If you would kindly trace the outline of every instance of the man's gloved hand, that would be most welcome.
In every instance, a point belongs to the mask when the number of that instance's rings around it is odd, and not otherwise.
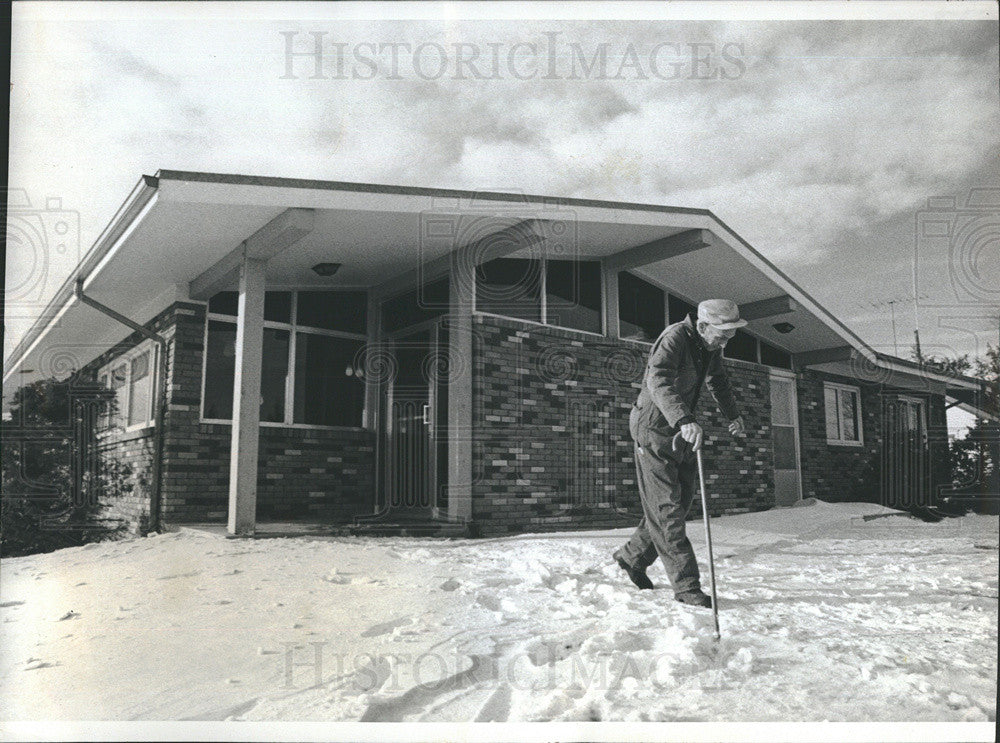
[[[742,416],[740,416],[730,422],[728,429],[731,434],[735,436],[742,436],[745,431]]]
[[[694,422],[683,424],[680,428],[680,432],[683,439],[692,445],[692,451],[697,451],[701,448],[703,437],[703,431],[700,425]]]

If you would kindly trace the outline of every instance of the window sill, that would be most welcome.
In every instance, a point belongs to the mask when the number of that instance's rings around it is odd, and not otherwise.
[[[563,331],[595,338],[606,339],[609,337],[602,333],[557,325],[519,318],[478,310],[474,310],[472,314],[476,316],[490,318],[495,318],[517,323],[521,323],[537,328]]]
[[[309,424],[289,424],[278,422],[265,422],[257,424],[262,428],[292,429],[303,430],[338,431],[368,431],[371,430],[363,426],[332,426]],[[233,421],[226,419],[207,419],[203,418],[199,420],[199,424],[231,426]]]
[[[849,448],[864,448],[864,443],[860,441],[847,441],[831,440],[827,439],[828,446],[833,446]]]
[[[155,424],[146,424],[121,431],[102,431],[97,433],[97,437],[99,445],[122,443],[141,438],[145,438],[153,435],[155,431]]]

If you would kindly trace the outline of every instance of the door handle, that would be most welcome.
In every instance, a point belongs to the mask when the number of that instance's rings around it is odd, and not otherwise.
[[[423,424],[429,426],[430,424],[429,416],[430,408],[430,404],[424,404],[423,407],[422,414]]]

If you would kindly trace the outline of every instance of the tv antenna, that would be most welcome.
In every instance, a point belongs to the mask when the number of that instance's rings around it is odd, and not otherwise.
[[[917,309],[917,304],[918,300],[925,300],[929,297],[923,294],[919,295],[915,294],[911,296],[897,296],[890,299],[879,302],[871,303],[871,306],[876,309],[881,309],[888,305],[890,312],[893,337],[894,355],[899,357],[897,334],[895,315],[895,305],[912,302],[914,321],[914,334],[916,351],[918,358],[922,358],[919,337],[919,327]]]

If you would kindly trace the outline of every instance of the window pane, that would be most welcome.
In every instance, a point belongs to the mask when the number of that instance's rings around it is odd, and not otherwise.
[[[793,425],[792,409],[791,404],[791,382],[786,380],[770,379],[771,418],[772,423],[778,425]]]
[[[289,323],[291,319],[291,292],[285,291],[266,291],[265,296],[265,303],[264,312],[265,320],[277,322]],[[209,301],[209,312],[237,317],[239,293],[235,291],[224,291],[216,294]]]
[[[296,339],[294,410],[294,423],[361,427],[365,387],[363,380],[358,373],[356,358],[365,341],[315,335],[306,333],[298,333]]]
[[[115,396],[111,403],[111,408],[109,416],[109,420],[112,425],[123,425],[126,413],[125,409],[127,369],[124,363],[111,371],[111,387],[115,392]]]
[[[534,259],[518,259],[498,258],[481,265],[476,268],[476,310],[540,322],[541,314],[540,287],[541,283],[541,262]]]
[[[222,314],[226,315],[237,316],[238,312],[238,292],[232,291],[226,291],[215,294],[209,301],[208,309],[210,313]]]
[[[841,418],[841,427],[842,439],[846,441],[858,441],[857,414],[857,398],[855,392],[847,390],[840,390],[839,399]]]
[[[683,321],[688,314],[698,315],[696,306],[685,301],[671,294],[668,296],[669,314],[669,322],[672,324]]]
[[[839,440],[839,419],[837,390],[833,388],[825,387],[824,392],[825,411],[826,431],[827,439],[832,440]]]
[[[388,332],[394,332],[437,317],[449,311],[449,279],[445,277],[388,299],[381,304],[382,328]]]
[[[287,291],[265,291],[264,319],[268,321],[287,323],[291,323],[291,292]]]
[[[233,388],[235,367],[235,354],[236,324],[217,321],[209,321],[206,355],[206,367],[204,397],[204,418],[230,420],[232,416]]]
[[[298,300],[296,325],[361,334],[366,334],[366,320],[367,294],[363,291],[350,292],[346,291],[302,291],[298,292]]]
[[[290,332],[286,330],[265,328],[263,335],[263,357],[262,364],[260,421],[284,422],[286,379],[288,371],[288,363]]]
[[[621,272],[618,276],[618,304],[620,332],[621,337],[647,341],[654,341],[665,328],[665,291],[628,272]]]
[[[728,341],[724,349],[724,357],[732,359],[737,359],[757,363],[756,345],[757,341],[754,337],[741,330],[737,330],[735,336]]]
[[[149,363],[151,353],[147,351],[131,361],[130,391],[129,400],[128,423],[130,425],[147,422],[150,416],[150,405],[152,392],[151,383],[152,377]]]
[[[760,349],[761,363],[770,366],[786,369],[791,369],[791,358],[790,354],[780,349],[760,340]]]
[[[793,470],[797,468],[795,456],[795,429],[790,426],[773,426],[773,433],[774,455],[774,465],[775,469]]]
[[[601,267],[598,261],[547,260],[546,265],[546,286],[547,324],[599,333],[602,331],[601,312]]]

